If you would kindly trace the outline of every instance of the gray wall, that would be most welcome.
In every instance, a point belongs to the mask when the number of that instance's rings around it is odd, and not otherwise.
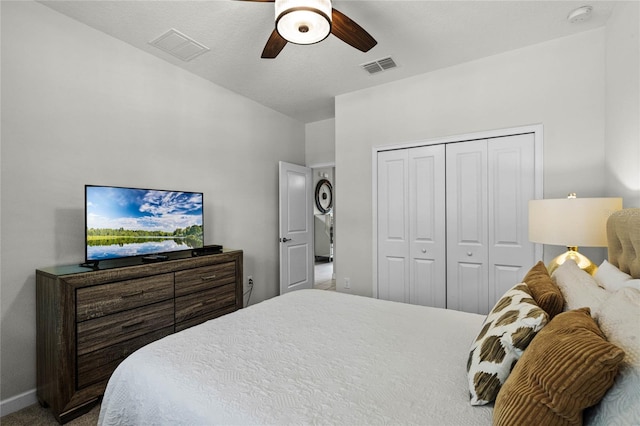
[[[341,263],[337,270],[337,289],[344,292],[343,278],[350,277],[352,293],[368,296],[372,295],[373,283],[372,148],[447,136],[540,123],[544,124],[544,198],[560,198],[571,192],[577,192],[579,196],[625,195],[616,187],[606,190],[605,149],[606,38],[605,28],[520,49],[388,84],[336,97],[336,198],[339,214],[336,254]],[[581,250],[596,262],[606,256],[603,249]],[[544,258],[549,260],[565,249],[546,245]],[[622,143],[626,150],[640,139],[636,135]],[[619,55],[638,55],[630,49]],[[621,30],[627,32],[634,28],[627,27]]]
[[[335,163],[335,118],[305,124],[305,159],[307,167],[324,166]]]
[[[278,295],[278,181],[278,160],[304,164],[305,125],[189,73],[34,2],[2,2],[2,53],[1,262],[1,400],[17,397],[32,398],[35,385],[35,268],[80,262],[84,259],[84,183],[199,191],[205,192],[205,241],[245,250],[244,276],[252,274],[255,281],[252,303]]]
[[[605,141],[607,188],[607,195],[623,197],[624,207],[640,207],[640,58],[640,2],[627,2],[617,5],[608,21],[606,32],[606,118]]]

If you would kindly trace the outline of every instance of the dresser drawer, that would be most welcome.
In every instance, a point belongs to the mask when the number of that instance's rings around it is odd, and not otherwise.
[[[195,292],[225,285],[235,283],[236,278],[235,274],[236,270],[236,262],[226,262],[214,265],[201,267],[188,270],[175,272],[175,297],[182,296]]]
[[[168,273],[143,278],[123,281],[89,287],[79,288],[76,293],[77,303],[76,318],[78,322],[100,317],[138,307],[173,298],[174,294],[174,273]]]
[[[119,363],[123,361],[126,357],[138,349],[154,341],[173,333],[175,328],[170,326],[111,346],[106,347],[78,357],[78,365],[77,388],[80,389],[95,383],[103,381],[106,382]]]
[[[197,317],[203,317],[203,321],[214,318],[229,312],[228,307],[235,308],[236,304],[235,284],[229,284],[222,286],[176,298],[175,305],[175,313],[176,329],[182,329],[183,323],[188,321]],[[193,321],[188,324],[194,325]],[[218,311],[225,311],[219,314]]]
[[[77,356],[83,355],[151,332],[156,330],[174,325],[174,303],[173,299],[154,304],[82,322],[77,324]]]

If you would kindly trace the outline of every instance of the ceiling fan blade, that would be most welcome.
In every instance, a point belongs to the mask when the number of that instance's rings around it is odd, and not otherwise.
[[[355,22],[345,15],[334,8],[332,10],[332,26],[331,33],[346,43],[364,52],[368,51],[376,45],[377,41],[365,30]]]
[[[267,42],[262,53],[261,58],[272,59],[276,57],[282,50],[287,44],[287,40],[280,35],[276,29],[274,29]]]

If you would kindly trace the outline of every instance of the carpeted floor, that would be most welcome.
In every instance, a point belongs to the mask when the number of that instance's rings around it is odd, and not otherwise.
[[[0,425],[5,426],[48,426],[59,425],[49,410],[42,407],[38,404],[34,404],[21,410],[2,417],[0,419]],[[90,412],[67,423],[68,426],[96,426],[99,416],[100,406],[96,405]]]

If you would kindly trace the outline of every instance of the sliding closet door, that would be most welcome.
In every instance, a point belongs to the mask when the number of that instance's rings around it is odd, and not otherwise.
[[[444,183],[445,175],[445,145],[432,145],[409,150],[409,206],[410,228],[410,292],[409,303],[446,308],[446,241],[445,218],[445,187]]]
[[[534,135],[530,133],[491,139],[488,145],[488,190],[489,201],[488,205],[489,221],[489,309],[495,304],[502,294],[522,279],[535,260],[534,245],[528,239],[528,201],[535,198],[534,141]]]
[[[487,313],[489,308],[488,285],[488,256],[487,225],[488,210],[487,199],[487,140],[472,141],[447,144],[446,149],[447,234],[447,308],[470,312]]]
[[[424,147],[382,152],[378,156],[378,298],[428,306],[445,307],[446,303],[445,229],[444,144]]]

